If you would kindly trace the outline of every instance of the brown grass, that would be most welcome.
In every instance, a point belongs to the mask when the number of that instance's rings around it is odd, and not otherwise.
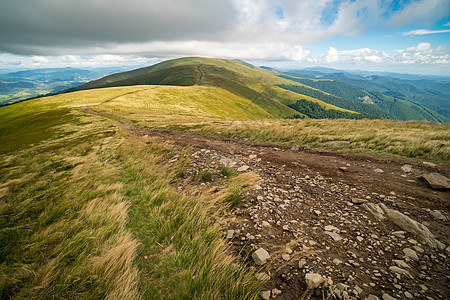
[[[264,143],[273,143],[285,145],[309,145],[313,147],[338,151],[363,152],[375,153],[385,155],[394,155],[440,162],[450,162],[450,125],[423,121],[407,121],[409,122],[382,120],[344,120],[272,120],[250,121],[241,120],[231,121],[218,121],[208,124],[204,123],[196,127],[176,125],[176,127],[186,130],[243,139],[245,138],[255,142]]]

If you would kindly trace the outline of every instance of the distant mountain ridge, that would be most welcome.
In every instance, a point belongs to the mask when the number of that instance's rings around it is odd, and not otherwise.
[[[54,93],[74,87],[109,74],[120,72],[131,67],[109,67],[88,69],[74,68],[70,67],[62,68],[51,68],[24,70],[4,73],[0,74],[0,106],[17,102],[29,98],[45,94]]]
[[[324,73],[309,69],[305,70],[297,70],[283,71],[282,77],[289,78],[298,82],[337,96],[359,102],[363,102],[365,97],[372,99],[373,105],[396,116],[402,120],[428,120],[442,122],[448,122],[450,117],[450,83],[427,80],[414,81],[376,75],[365,77],[356,74],[344,73]],[[313,70],[318,70],[323,68],[316,68]]]

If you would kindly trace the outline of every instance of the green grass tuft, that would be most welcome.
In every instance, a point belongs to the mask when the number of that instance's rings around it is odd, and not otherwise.
[[[226,167],[222,168],[220,173],[224,176],[229,177],[231,177],[237,175],[237,172],[230,168]]]

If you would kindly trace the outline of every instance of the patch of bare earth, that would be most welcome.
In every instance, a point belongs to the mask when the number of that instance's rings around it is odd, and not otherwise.
[[[166,130],[151,131],[144,129],[129,128],[136,134],[164,140],[172,144],[175,152],[181,152],[187,146],[193,146],[191,161],[186,172],[190,185],[197,184],[201,187],[220,186],[225,179],[219,172],[226,166],[234,169],[258,174],[261,180],[255,189],[245,195],[242,202],[217,221],[221,224],[232,250],[240,260],[246,261],[260,270],[262,278],[267,280],[262,287],[264,299],[299,299],[306,289],[305,273],[317,273],[323,277],[329,290],[339,299],[382,299],[388,295],[397,299],[447,299],[450,294],[449,249],[449,192],[431,190],[419,177],[426,173],[436,172],[449,177],[450,171],[448,165],[432,166],[406,160],[359,155],[340,154],[296,147],[292,148],[274,145],[257,145],[245,141],[212,137]],[[416,233],[407,231],[385,214],[387,210],[398,212],[428,228],[436,240],[442,243],[438,248]],[[254,263],[251,255],[262,246],[270,255],[268,261],[261,266]],[[214,178],[208,183],[201,183],[196,175],[200,170],[211,172]],[[381,209],[381,217],[371,212],[369,207]],[[403,168],[406,163],[411,168]]]

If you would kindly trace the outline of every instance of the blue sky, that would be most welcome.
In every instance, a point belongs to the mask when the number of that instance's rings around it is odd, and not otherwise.
[[[147,65],[170,58],[185,56],[202,56],[241,59],[254,63],[286,68],[298,68],[318,65],[332,68],[368,70],[440,75],[450,76],[450,0],[165,0],[125,0],[66,0],[57,2],[46,0],[0,0],[0,69],[56,67],[89,67],[123,65]]]

